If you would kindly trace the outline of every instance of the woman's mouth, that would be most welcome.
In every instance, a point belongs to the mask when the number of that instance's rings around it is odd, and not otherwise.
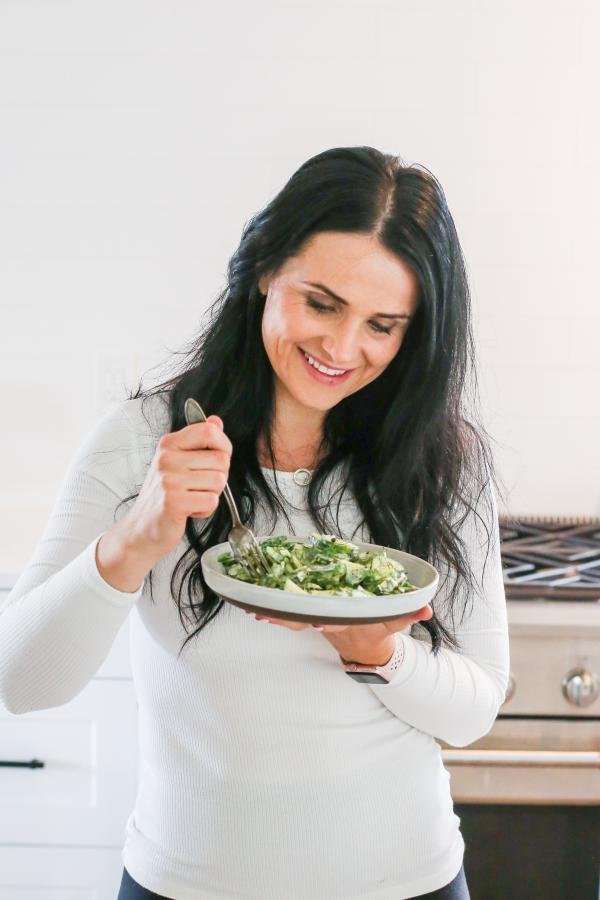
[[[336,385],[346,380],[349,375],[354,371],[354,369],[338,370],[324,366],[311,356],[301,349],[303,348],[298,347],[299,354],[308,373],[313,378],[323,384]],[[324,367],[327,371],[321,371]]]

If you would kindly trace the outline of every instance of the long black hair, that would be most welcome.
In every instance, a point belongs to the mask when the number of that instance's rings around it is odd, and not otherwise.
[[[441,185],[427,168],[366,146],[331,148],[305,161],[269,203],[245,224],[238,247],[228,263],[226,286],[207,311],[206,322],[180,356],[173,375],[152,388],[142,389],[141,381],[130,400],[161,393],[168,404],[171,432],[185,427],[184,404],[187,397],[197,397],[207,415],[218,414],[233,445],[229,481],[244,521],[252,526],[257,503],[264,502],[271,515],[284,508],[266,480],[257,457],[257,439],[262,432],[272,457],[271,426],[274,404],[274,374],[262,341],[261,327],[265,298],[257,286],[262,274],[273,274],[313,236],[324,231],[373,235],[415,273],[419,290],[418,305],[398,352],[379,377],[326,411],[322,436],[328,453],[316,466],[307,494],[309,510],[320,532],[332,533],[332,503],[321,503],[323,486],[334,469],[343,462],[344,486],[353,493],[361,516],[375,544],[398,548],[446,566],[453,584],[448,599],[449,616],[442,622],[433,599],[434,618],[423,623],[435,654],[443,644],[458,650],[454,614],[463,613],[478,587],[457,531],[495,477],[489,436],[477,418],[477,380],[466,268],[457,233]],[[181,649],[217,615],[224,601],[206,585],[200,563],[201,553],[226,539],[231,523],[228,509],[222,497],[216,512],[207,519],[188,519],[185,531],[189,545],[172,572],[171,589],[183,625],[193,627]],[[187,581],[187,603],[182,595]]]

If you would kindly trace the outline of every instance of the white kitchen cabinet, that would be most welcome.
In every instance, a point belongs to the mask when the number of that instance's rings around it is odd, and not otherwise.
[[[125,826],[134,804],[137,787],[137,708],[129,663],[129,624],[127,620],[119,632],[108,656],[92,680],[71,702],[58,707],[15,716],[0,706],[0,760],[6,762],[39,760],[43,768],[0,766],[0,900],[110,900],[116,899],[122,871],[121,851],[125,838]],[[0,576],[0,604],[13,583],[9,576]]]
[[[20,847],[10,847],[0,846],[0,900],[73,900],[116,900],[123,868],[119,848]]]
[[[94,679],[74,700],[62,706],[16,716],[5,711],[0,713],[0,759],[4,761],[43,761],[43,768],[0,767],[0,843],[71,844],[93,846],[119,845],[124,825],[133,804],[136,788],[136,706],[131,682]]]

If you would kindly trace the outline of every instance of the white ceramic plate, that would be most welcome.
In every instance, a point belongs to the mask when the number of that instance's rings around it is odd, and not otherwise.
[[[425,560],[402,551],[377,545],[353,541],[361,550],[378,551],[385,549],[388,556],[400,562],[406,569],[408,580],[416,586],[415,590],[404,593],[378,596],[356,597],[319,594],[301,594],[247,583],[228,576],[222,564],[217,561],[218,556],[231,551],[229,543],[225,542],[210,548],[201,556],[201,564],[206,582],[219,596],[237,606],[252,612],[295,621],[328,624],[363,624],[388,620],[421,608],[430,602],[437,590],[439,575],[436,569]],[[306,540],[291,534],[288,539],[295,541]],[[257,536],[260,543],[267,538]]]

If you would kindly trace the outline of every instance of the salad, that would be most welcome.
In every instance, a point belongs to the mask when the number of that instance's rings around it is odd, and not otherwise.
[[[261,576],[254,576],[228,552],[219,556],[218,560],[224,567],[228,575],[237,579],[262,586],[280,589],[297,593],[346,595],[351,596],[396,594],[418,589],[408,581],[406,570],[399,562],[388,557],[385,550],[364,551],[354,544],[333,535],[313,533],[306,541],[295,541],[283,536],[270,537],[260,542],[261,549],[271,564],[269,573]]]

